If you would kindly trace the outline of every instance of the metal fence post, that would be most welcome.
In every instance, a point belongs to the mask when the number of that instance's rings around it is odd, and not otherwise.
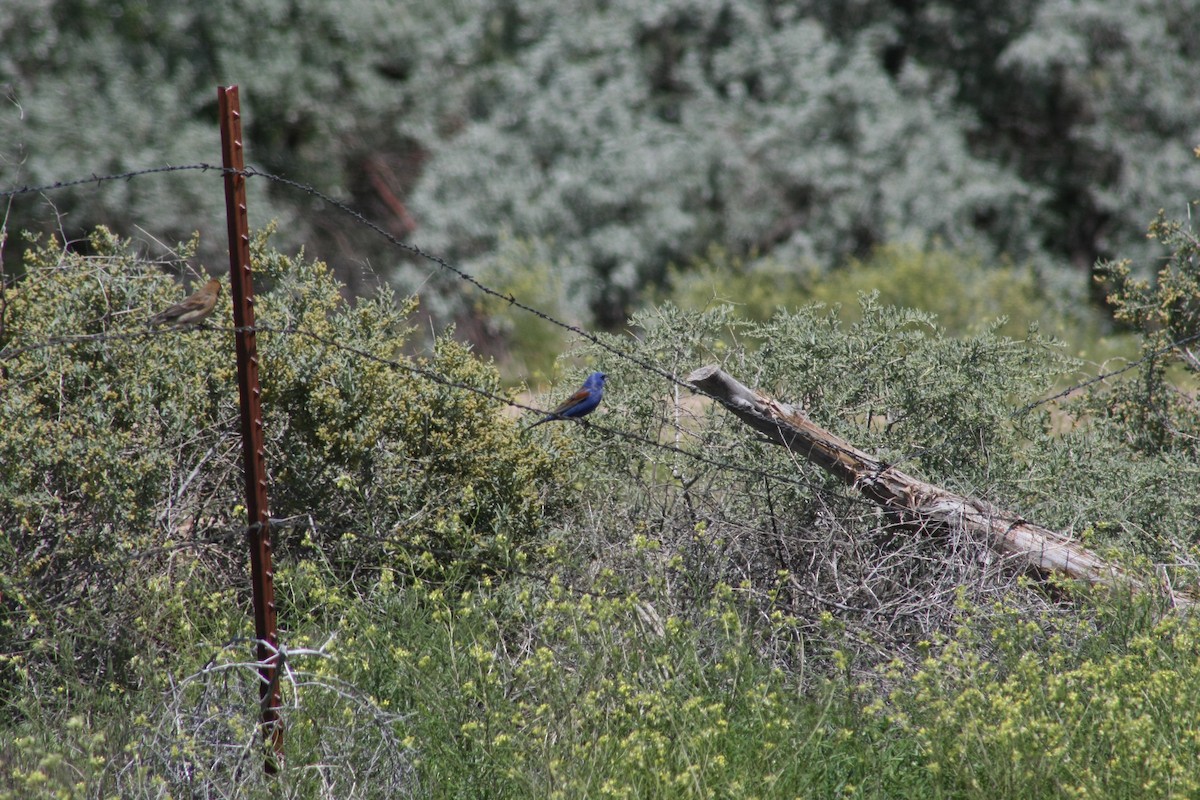
[[[218,88],[218,94],[230,256],[230,264],[241,423],[254,613],[260,678],[261,726],[264,739],[271,751],[263,767],[269,775],[277,772],[283,757],[283,732],[280,717],[279,661],[273,581],[271,531],[269,519],[260,388],[250,261],[249,232],[245,189],[244,156],[238,89],[237,85]]]

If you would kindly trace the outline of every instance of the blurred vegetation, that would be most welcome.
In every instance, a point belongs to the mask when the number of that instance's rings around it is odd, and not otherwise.
[[[1200,686],[1194,655],[1197,624],[1153,592],[1093,591],[1016,575],[960,531],[912,530],[780,449],[758,441],[726,413],[591,343],[575,346],[562,362],[600,367],[611,376],[604,406],[583,425],[563,422],[526,433],[504,412],[498,369],[445,336],[421,359],[408,354],[412,306],[385,293],[349,304],[324,264],[272,250],[265,231],[254,240],[272,514],[310,520],[275,533],[287,762],[279,778],[263,777],[244,539],[228,296],[207,326],[182,332],[147,328],[145,320],[182,291],[127,241],[97,229],[81,254],[48,237],[37,244],[0,304],[0,521],[5,569],[0,572],[0,797],[379,797],[657,797],[774,796],[1153,797],[1193,795],[1200,744],[1188,724]],[[990,306],[958,270],[993,273],[953,253],[884,249],[839,276],[766,293],[754,267],[729,269],[749,307],[704,299],[703,264],[676,279],[680,305],[665,299],[630,320],[634,334],[602,340],[678,374],[715,360],[744,381],[805,408],[819,424],[931,481],[990,500],[1076,537],[1159,586],[1195,587],[1199,419],[1192,350],[1165,347],[1189,327],[1197,260],[1191,226],[1162,219],[1153,229],[1175,252],[1152,285],[1109,266],[1111,303],[1136,332],[1146,358],[1133,369],[1036,408],[1026,406],[1086,374],[1067,346],[1025,324],[1035,317],[1070,341],[1072,315],[1049,304],[1015,317],[1038,273],[1012,266]],[[573,313],[550,257],[508,245],[557,313]],[[864,273],[899,276],[892,291],[844,299]],[[932,313],[883,302],[944,303],[953,332]],[[987,317],[1013,310],[1015,338]],[[566,366],[553,398],[583,370]],[[196,241],[177,246],[180,259],[193,259]]]
[[[1144,268],[1165,250],[1139,233],[1158,208],[1180,215],[1196,182],[1194,121],[1200,114],[1194,83],[1200,20],[1177,0],[1128,3],[1118,0],[901,3],[871,0],[842,5],[741,0],[706,2],[413,1],[398,9],[366,0],[238,3],[228,0],[183,5],[162,1],[9,0],[0,11],[0,185],[36,185],[151,166],[216,162],[215,86],[240,83],[250,163],[336,196],[387,228],[479,274],[525,273],[509,242],[530,242],[557,271],[570,264],[564,290],[587,322],[612,330],[663,282],[668,264],[689,265],[715,245],[735,258],[832,268],[894,243],[979,254],[984,265],[1037,263],[1048,286],[1083,288],[1097,258],[1129,257]],[[223,227],[217,176],[186,173],[87,187],[9,209],[9,229],[58,230],[79,241],[97,224],[152,242],[181,239],[201,229],[201,257],[215,256]],[[252,216],[279,220],[281,246],[307,245],[355,293],[370,294],[374,273],[421,297],[424,311],[443,321],[469,319],[474,303],[453,281],[289,186],[250,180]],[[462,332],[487,341],[486,325],[465,324]]]
[[[847,323],[859,319],[859,295],[871,294],[879,304],[929,311],[948,336],[970,335],[988,329],[1012,338],[1023,338],[1031,326],[1064,342],[1067,353],[1099,363],[1116,355],[1132,356],[1137,346],[1115,335],[1105,312],[1088,302],[1086,287],[1063,281],[1054,270],[1041,270],[1031,265],[986,262],[981,256],[935,246],[923,250],[906,245],[882,245],[865,259],[852,259],[837,269],[823,270],[813,265],[794,267],[769,259],[743,259],[716,247],[684,268],[671,269],[667,289],[656,294],[656,301],[668,299],[686,309],[701,310],[724,302],[734,307],[738,316],[763,322],[780,311],[818,302],[835,308]]]
[[[866,259],[853,259],[835,269],[786,265],[769,258],[743,259],[715,246],[683,267],[670,267],[664,287],[650,294],[642,307],[650,312],[668,302],[686,312],[703,313],[725,305],[736,319],[765,323],[778,313],[821,303],[848,325],[861,320],[860,297],[869,296],[876,305],[900,307],[925,312],[946,336],[969,336],[989,330],[1014,339],[1024,338],[1031,329],[1061,342],[1064,353],[1084,361],[1084,369],[1098,373],[1138,354],[1137,339],[1113,324],[1107,313],[1089,301],[1086,287],[1058,279],[1062,276],[1027,265],[985,263],[982,257],[935,246],[921,251],[905,244],[879,247]],[[510,314],[506,302],[488,297],[476,302],[474,319],[487,335],[467,337],[482,342],[481,351],[495,355],[507,382],[541,385],[555,376],[555,357],[570,348],[571,332],[528,314]],[[520,260],[483,278],[488,285],[547,311],[552,316],[579,324],[581,310],[565,288],[571,271],[552,267],[534,244],[509,242],[507,251]]]
[[[558,359],[568,348],[571,333],[559,325],[524,312],[513,313],[511,305],[501,299],[479,294],[472,304],[471,313],[459,324],[459,333],[472,342],[481,355],[494,357],[507,382],[547,386],[558,374]],[[577,288],[582,276],[580,270],[565,263],[553,261],[553,255],[537,242],[506,240],[494,263],[477,276],[483,283],[505,296],[515,298],[556,320],[580,327],[587,327],[588,311]],[[476,326],[475,331],[465,332],[467,325]]]

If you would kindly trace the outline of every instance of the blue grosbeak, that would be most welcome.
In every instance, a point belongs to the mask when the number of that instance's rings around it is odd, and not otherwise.
[[[212,313],[220,292],[221,284],[219,280],[214,278],[209,280],[202,288],[181,302],[170,307],[150,318],[151,324],[170,324],[178,328],[200,323]]]
[[[565,400],[545,417],[529,426],[529,429],[548,421],[577,418],[590,414],[601,403],[606,375],[600,372],[593,372],[587,378],[580,389]]]

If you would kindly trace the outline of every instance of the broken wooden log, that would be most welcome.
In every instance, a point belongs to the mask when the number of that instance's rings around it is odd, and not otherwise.
[[[1145,590],[1146,586],[1123,569],[1108,562],[1067,535],[1036,524],[1017,514],[999,509],[980,499],[963,496],[920,480],[897,469],[863,451],[811,421],[803,411],[747,387],[713,364],[694,370],[685,380],[714,398],[768,440],[784,446],[842,480],[891,513],[913,525],[959,528],[986,541],[993,550],[1019,568],[1031,569],[1044,575],[1055,574],[1101,586],[1123,585]],[[1169,592],[1175,605],[1190,605],[1196,598],[1179,592]]]

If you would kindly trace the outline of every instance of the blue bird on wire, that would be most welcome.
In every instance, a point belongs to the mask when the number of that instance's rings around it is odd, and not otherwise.
[[[580,418],[590,414],[598,406],[602,399],[604,382],[607,376],[601,372],[593,372],[587,378],[580,389],[565,400],[546,416],[529,426],[527,430],[549,421],[558,420]]]

